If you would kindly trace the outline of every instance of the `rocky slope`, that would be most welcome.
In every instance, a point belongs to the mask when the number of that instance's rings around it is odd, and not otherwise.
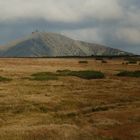
[[[8,45],[1,47],[0,48],[0,57],[42,57],[46,56],[50,57],[61,56],[82,56],[101,55],[126,55],[130,53],[128,53],[117,49],[109,48],[111,47],[106,47],[102,45],[84,42],[82,41],[77,41],[64,36],[59,34],[54,33],[50,33],[34,32],[29,36],[14,42],[8,44]]]

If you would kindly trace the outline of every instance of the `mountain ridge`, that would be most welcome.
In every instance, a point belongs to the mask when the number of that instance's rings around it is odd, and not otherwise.
[[[77,40],[74,40],[63,35],[61,35],[57,33],[36,32],[34,32],[32,33],[32,34],[23,38],[12,42],[2,47],[0,47],[0,57],[42,57],[46,56],[46,57],[73,56],[90,56],[95,55],[93,56],[104,55],[116,55],[114,56],[123,55],[129,55],[132,53],[128,53],[124,51],[112,48],[102,45],[91,43],[86,42]]]

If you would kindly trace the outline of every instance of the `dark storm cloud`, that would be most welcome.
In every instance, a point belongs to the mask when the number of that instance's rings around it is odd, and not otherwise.
[[[140,54],[140,0],[103,0],[105,1],[99,0],[70,0],[72,1],[66,0],[49,0],[29,0],[31,1],[25,0],[11,0],[10,2],[7,0],[0,0],[0,10],[1,8],[0,17],[0,43],[3,44],[14,39],[30,34],[33,31],[37,29],[40,31],[57,32],[72,37],[72,38],[92,42],[97,42],[111,46],[129,51],[135,52]],[[22,6],[16,6],[20,4]]]

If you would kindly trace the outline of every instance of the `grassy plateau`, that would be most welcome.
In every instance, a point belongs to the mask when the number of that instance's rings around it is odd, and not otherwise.
[[[39,58],[41,59],[33,58],[1,58],[0,61],[0,140],[140,140],[140,69],[139,60],[137,60],[137,64],[124,64],[126,60],[119,58],[105,59],[106,63],[101,60],[97,60],[93,58],[60,58]]]

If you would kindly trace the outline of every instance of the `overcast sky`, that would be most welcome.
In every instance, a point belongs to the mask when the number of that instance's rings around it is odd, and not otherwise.
[[[29,34],[36,29],[40,31],[57,32],[68,36],[75,39],[96,43],[104,44],[112,47],[117,48],[131,52],[135,53],[140,54],[140,0],[0,0],[0,44],[2,45],[12,40]]]

